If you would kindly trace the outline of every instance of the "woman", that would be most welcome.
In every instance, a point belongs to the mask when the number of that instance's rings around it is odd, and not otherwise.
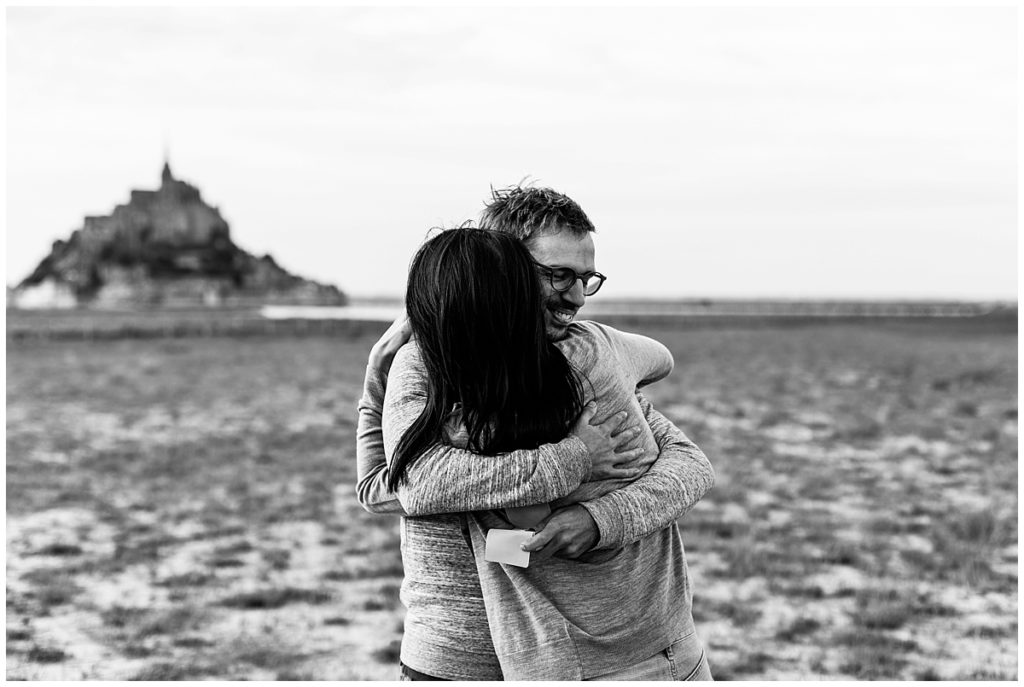
[[[669,351],[656,342],[591,323],[578,323],[561,350],[545,338],[541,313],[541,295],[531,255],[519,241],[496,232],[461,229],[442,233],[424,245],[412,263],[406,302],[416,342],[396,354],[384,404],[384,446],[388,461],[386,478],[409,512],[428,513],[409,487],[424,477],[439,486],[430,494],[432,513],[446,513],[593,498],[640,474],[659,452],[634,394],[635,386],[661,378],[672,369]],[[600,677],[687,638],[699,650],[689,614],[673,613],[689,590],[679,576],[683,553],[675,530],[657,533],[658,540],[595,553],[580,561],[550,559],[527,568],[486,562],[486,531],[537,520],[536,513],[476,513],[470,517],[403,518],[403,562],[407,573],[401,596],[408,609],[402,661],[415,668],[434,666],[433,676],[454,679],[495,676],[479,670],[469,674],[437,674],[447,659],[466,666],[473,662],[465,651],[481,628],[472,626],[463,636],[444,619],[471,618],[482,599],[494,647],[476,653],[496,652],[504,679],[566,679]],[[610,483],[593,480],[584,436],[589,429],[580,412],[590,400],[596,400],[598,418],[629,416],[637,429],[630,449],[645,461]],[[447,479],[436,479],[445,461],[420,457],[438,442],[475,451],[476,472],[454,464]],[[652,545],[673,549],[676,570],[651,570],[644,557]],[[361,497],[368,481],[380,485],[386,472],[361,470]],[[466,579],[465,568],[468,552],[479,576],[479,593]],[[548,478],[523,481],[523,462],[533,455],[532,469]],[[461,570],[458,585],[436,572]],[[700,652],[690,673],[706,665]]]

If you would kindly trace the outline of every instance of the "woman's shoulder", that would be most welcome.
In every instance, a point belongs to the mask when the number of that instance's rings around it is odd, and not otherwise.
[[[592,321],[581,321],[573,323],[568,340],[576,339],[578,350],[588,350],[598,357],[603,357],[610,353],[621,359],[634,362],[638,360],[672,358],[671,353],[664,344],[648,336],[622,331],[608,325]]]
[[[597,340],[620,345],[625,342],[630,342],[639,339],[654,341],[651,337],[641,334],[623,331],[602,323],[586,320],[574,322],[570,327],[570,336],[575,335],[582,338]]]
[[[574,321],[570,326],[568,340],[574,340],[589,342],[593,345],[603,345],[612,344],[624,337],[623,332],[605,324],[589,320]]]
[[[399,348],[394,357],[393,365],[401,361],[406,363],[410,361],[417,361],[421,360],[421,353],[416,339],[411,339]]]
[[[412,376],[422,376],[423,372],[423,363],[420,349],[415,340],[411,340],[396,351],[391,368],[388,375],[390,384],[393,380],[405,378]]]
[[[587,368],[591,366],[607,352],[612,346],[612,338],[606,330],[606,326],[592,321],[582,320],[571,323],[566,337],[555,343],[564,355],[578,367]]]

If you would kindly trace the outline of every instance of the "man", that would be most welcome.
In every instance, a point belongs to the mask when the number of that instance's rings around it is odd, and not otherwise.
[[[527,545],[532,563],[553,556],[575,558],[594,549],[630,549],[612,568],[612,578],[588,581],[588,588],[607,604],[608,596],[627,589],[633,601],[617,634],[609,638],[565,637],[544,656],[495,655],[474,560],[455,511],[482,510],[550,501],[567,493],[567,474],[583,463],[564,446],[505,455],[502,469],[522,477],[509,493],[495,493],[473,454],[448,446],[435,446],[415,463],[416,473],[396,496],[387,492],[380,414],[388,364],[408,333],[397,323],[371,351],[358,428],[359,499],[369,511],[407,514],[402,527],[419,527],[417,541],[432,541],[429,551],[405,551],[407,575],[401,594],[408,611],[402,650],[403,676],[412,679],[500,679],[504,671],[506,679],[711,679],[705,656],[692,626],[690,586],[676,520],[709,490],[714,475],[704,454],[641,397],[641,405],[660,449],[658,459],[645,476],[603,497],[557,510],[537,527],[537,533]],[[574,201],[549,189],[516,187],[496,192],[480,218],[482,228],[508,232],[522,239],[538,264],[545,295],[544,313],[546,332],[553,342],[564,339],[587,294],[595,291],[593,225]],[[630,661],[624,665],[602,662],[601,641],[627,642]],[[438,505],[431,484],[458,482],[463,500]],[[655,616],[658,633],[642,633],[638,613]],[[609,436],[607,451],[620,447],[621,436]],[[572,657],[561,647],[576,647]],[[552,665],[565,654],[565,665]],[[411,583],[409,565],[417,569]]]

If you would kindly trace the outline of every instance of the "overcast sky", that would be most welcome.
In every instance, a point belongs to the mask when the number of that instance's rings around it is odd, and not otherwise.
[[[430,228],[476,218],[490,190],[529,178],[578,200],[597,226],[597,268],[609,277],[602,296],[932,298],[1017,299],[1016,17],[1014,8],[737,8],[316,8],[7,8],[7,283],[17,283],[88,214],[107,214],[135,188],[156,188],[166,144],[174,174],[196,185],[229,222],[235,242],[304,276],[331,282],[353,295],[402,294],[409,259]]]

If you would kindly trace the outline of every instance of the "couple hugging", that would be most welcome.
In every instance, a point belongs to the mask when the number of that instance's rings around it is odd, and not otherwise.
[[[481,216],[480,227],[445,230],[423,244],[411,263],[406,294],[406,312],[372,348],[360,403],[357,436],[358,498],[369,512],[400,515],[404,577],[400,597],[407,610],[400,662],[402,680],[711,680],[711,672],[691,614],[692,592],[677,521],[711,488],[715,475],[705,455],[636,390],[669,374],[674,363],[667,348],[654,340],[573,318],[606,277],[595,271],[594,226],[577,203],[551,189],[514,187],[496,192]]]

